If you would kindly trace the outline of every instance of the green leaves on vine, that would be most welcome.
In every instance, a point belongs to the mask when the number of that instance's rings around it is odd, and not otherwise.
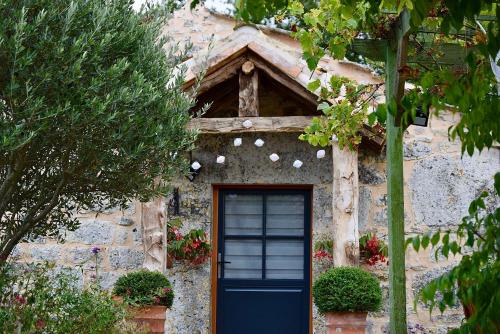
[[[453,333],[496,333],[500,327],[500,320],[497,315],[500,304],[500,261],[500,208],[487,210],[486,201],[498,201],[500,196],[500,173],[496,173],[495,178],[495,195],[484,192],[470,204],[468,216],[464,218],[456,231],[437,232],[431,235],[417,236],[407,239],[406,246],[411,245],[417,252],[421,248],[425,249],[430,245],[434,248],[436,261],[441,256],[448,258],[452,254],[461,256],[460,263],[448,272],[442,275],[423,288],[415,302],[422,301],[432,309],[436,307],[442,312],[447,308],[453,307],[459,302],[463,305],[467,318],[460,328],[453,331]]]

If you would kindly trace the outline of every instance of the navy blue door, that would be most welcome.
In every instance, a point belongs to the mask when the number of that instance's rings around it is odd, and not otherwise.
[[[304,334],[309,332],[309,312],[310,290],[309,274],[310,262],[310,190],[234,190],[224,189],[219,192],[219,239],[218,246],[217,334]]]

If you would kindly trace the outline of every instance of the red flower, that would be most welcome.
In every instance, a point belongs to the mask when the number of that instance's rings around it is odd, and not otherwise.
[[[35,324],[36,329],[41,330],[41,329],[45,328],[46,325],[44,321],[40,319],[38,319]]]
[[[158,305],[159,303],[160,305],[160,301],[161,301],[159,297],[155,297],[154,299],[154,303]]]
[[[26,302],[27,302],[25,297],[21,295],[17,294],[15,296],[15,301],[20,304],[26,304]]]

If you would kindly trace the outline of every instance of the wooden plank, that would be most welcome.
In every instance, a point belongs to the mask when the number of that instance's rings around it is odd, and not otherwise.
[[[313,116],[288,116],[284,117],[256,117],[246,118],[242,117],[228,118],[194,118],[189,122],[188,127],[189,129],[196,130],[203,134],[243,133],[248,132],[301,132],[311,123]],[[252,125],[249,129],[243,126],[243,122],[248,119],[251,119]]]
[[[242,69],[239,75],[239,109],[238,113],[240,117],[257,117],[259,114],[258,84],[258,71],[255,70],[255,65],[251,61],[247,61],[242,65]]]

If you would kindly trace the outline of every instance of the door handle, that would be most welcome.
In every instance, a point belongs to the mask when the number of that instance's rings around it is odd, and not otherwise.
[[[220,252],[218,254],[218,259],[217,263],[220,264],[228,264],[232,262],[230,261],[222,261],[222,256]]]
[[[228,264],[232,262],[228,261],[222,261],[222,256],[220,252],[219,251],[217,258],[217,276],[220,280],[221,276],[221,265],[224,264]]]

